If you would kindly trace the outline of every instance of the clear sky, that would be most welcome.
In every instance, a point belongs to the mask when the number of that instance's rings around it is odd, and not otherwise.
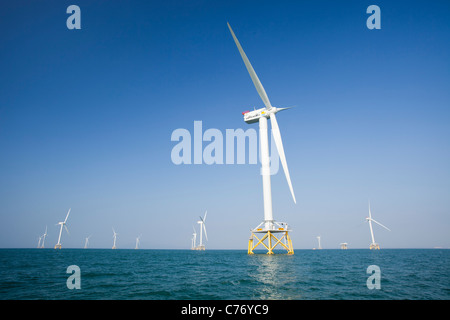
[[[0,247],[36,247],[38,237],[49,227],[46,247],[53,247],[57,241],[58,223],[72,207],[68,223],[70,235],[63,234],[63,247],[81,247],[89,234],[91,247],[107,248],[112,246],[112,226],[118,234],[117,248],[131,248],[140,233],[142,248],[190,248],[192,227],[207,209],[208,249],[246,249],[251,229],[263,220],[262,187],[259,164],[223,165],[176,165],[171,162],[172,132],[181,127],[193,133],[194,121],[202,121],[203,129],[259,129],[257,124],[247,125],[240,112],[263,106],[225,23],[230,22],[275,107],[297,106],[277,115],[297,202],[293,203],[282,169],[272,179],[274,218],[291,225],[294,249],[317,247],[316,236],[321,235],[322,248],[338,248],[340,242],[349,242],[349,248],[367,248],[371,242],[366,218],[370,199],[373,217],[393,231],[374,226],[375,238],[382,248],[450,247],[450,41],[450,1],[81,1],[2,1],[0,11]],[[81,30],[68,30],[66,8],[73,3],[81,8]],[[381,30],[368,30],[366,8],[373,3],[381,8]]]

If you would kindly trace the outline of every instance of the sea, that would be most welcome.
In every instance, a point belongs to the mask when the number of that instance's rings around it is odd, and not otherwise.
[[[262,252],[249,256],[245,250],[207,250],[203,251],[183,250],[123,249],[63,249],[59,250],[51,249],[0,249],[0,300],[7,300],[300,300],[448,300],[450,296],[450,250],[446,249],[348,249],[296,250],[294,255],[279,254],[269,255]]]

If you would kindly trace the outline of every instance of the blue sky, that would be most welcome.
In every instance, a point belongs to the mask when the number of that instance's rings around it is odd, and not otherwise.
[[[323,248],[338,248],[340,242],[348,242],[350,248],[366,248],[370,243],[369,227],[364,221],[370,198],[373,217],[390,228],[391,232],[375,227],[376,240],[385,248],[450,246],[449,230],[450,186],[450,26],[448,22],[449,1],[113,1],[14,1],[0,4],[0,247],[33,247],[48,225],[47,247],[56,244],[58,228],[54,225],[72,208],[68,226],[71,235],[63,234],[63,247],[81,247],[89,234],[92,247],[112,247],[112,226],[118,233],[117,247],[131,248],[140,233],[142,248],[188,248],[195,221],[207,210],[208,247],[212,249],[246,249],[249,231],[263,220],[262,187],[259,165],[173,165],[170,156],[175,143],[169,140],[174,129],[185,128],[193,133],[194,120],[202,120],[204,129],[258,129],[257,124],[247,125],[242,118],[241,111],[263,107],[225,23],[230,22],[275,107],[297,106],[277,116],[297,201],[294,205],[282,171],[272,177],[274,218],[291,224],[294,249],[317,247],[316,236],[321,235]],[[74,3],[81,8],[81,30],[66,29],[67,7]],[[373,3],[381,8],[381,30],[368,30],[366,8]]]

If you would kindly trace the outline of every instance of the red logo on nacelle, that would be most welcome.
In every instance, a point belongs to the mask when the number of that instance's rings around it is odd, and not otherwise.
[[[245,111],[241,113],[243,114],[241,115],[246,115],[244,114],[251,112],[249,111]]]

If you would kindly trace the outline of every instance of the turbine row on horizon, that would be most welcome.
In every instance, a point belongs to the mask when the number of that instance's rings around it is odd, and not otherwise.
[[[63,227],[64,227],[68,235],[70,235],[69,231],[67,227],[67,222],[69,215],[71,211],[71,207],[68,212],[64,221],[60,222],[57,223],[56,226],[60,226],[59,234],[57,243],[54,247],[54,249],[61,249],[62,247],[61,238],[62,240],[62,231]],[[37,248],[45,248],[45,239],[48,235],[47,231],[48,231],[47,225],[44,234],[38,237],[38,243]],[[116,249],[116,243],[118,232],[117,234],[113,227],[112,226],[113,236],[113,244],[112,249]],[[136,238],[135,249],[139,249],[140,241],[142,234],[141,234]],[[84,249],[87,249],[89,244],[89,238],[93,235],[89,235],[89,236],[85,238]]]

